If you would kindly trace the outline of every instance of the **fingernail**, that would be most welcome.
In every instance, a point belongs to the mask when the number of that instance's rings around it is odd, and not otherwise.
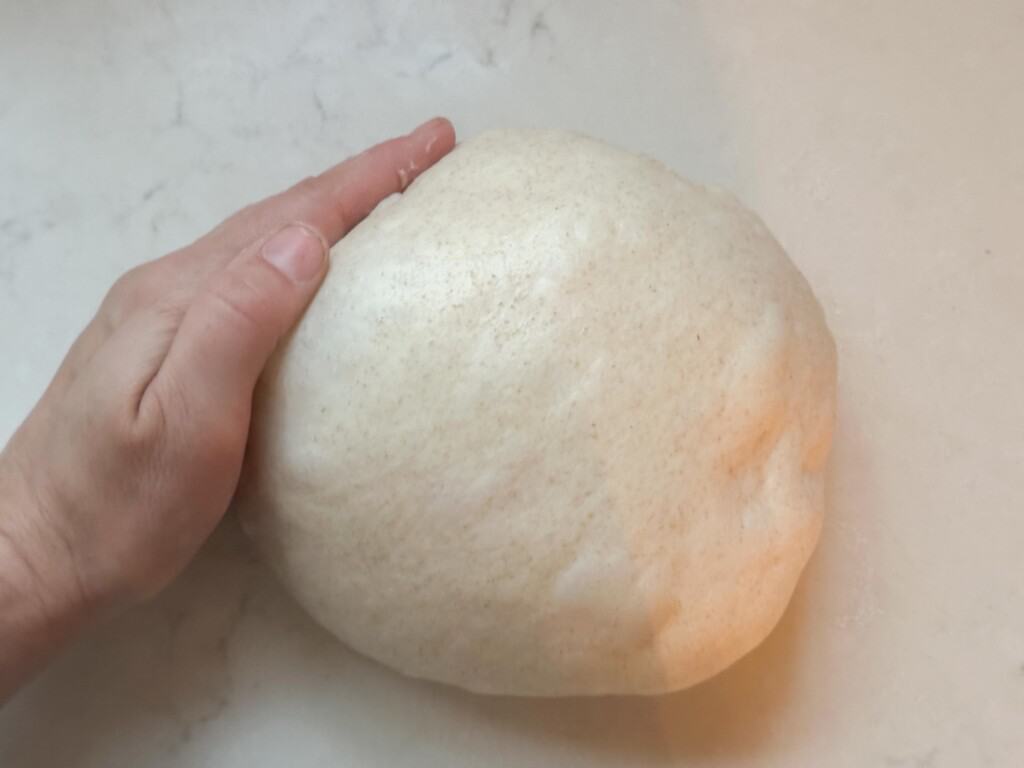
[[[320,275],[326,255],[326,251],[322,240],[313,232],[305,226],[296,224],[285,227],[265,242],[261,252],[264,259],[295,283],[307,282]]]

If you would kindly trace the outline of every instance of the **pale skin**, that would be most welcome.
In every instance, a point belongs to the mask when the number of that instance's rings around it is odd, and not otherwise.
[[[75,341],[45,393],[0,454],[0,703],[6,699],[86,627],[111,613],[155,595],[181,571],[224,515],[236,488],[248,435],[253,391],[262,370],[281,337],[297,322],[329,268],[328,250],[384,198],[399,191],[453,148],[455,139],[451,123],[438,118],[401,137],[376,146],[277,195],[243,209],[191,245],[131,270],[114,284],[92,321]]]

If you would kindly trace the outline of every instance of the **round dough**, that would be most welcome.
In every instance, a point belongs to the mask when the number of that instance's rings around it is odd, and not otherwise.
[[[780,617],[818,537],[823,507],[823,471],[832,435],[836,370],[834,344],[809,286],[756,216],[722,192],[686,182],[658,163],[571,133],[500,130],[465,142],[398,197],[385,202],[334,249],[330,274],[301,323],[270,364],[257,394],[250,451],[240,494],[243,521],[291,592],[316,619],[351,647],[405,673],[488,693],[547,695],[665,692],[692,685],[728,666],[762,640]]]

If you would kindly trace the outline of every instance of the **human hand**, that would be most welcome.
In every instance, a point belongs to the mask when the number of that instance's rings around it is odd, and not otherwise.
[[[43,397],[0,455],[0,614],[0,701],[16,675],[8,668],[19,658],[23,668],[73,629],[112,605],[146,598],[167,584],[187,563],[224,514],[237,484],[247,438],[254,385],[276,344],[300,316],[327,272],[327,250],[386,196],[399,191],[452,148],[455,134],[449,122],[438,118],[406,136],[375,147],[280,194],[246,208],[191,245],[129,271],[113,286],[92,322],[76,340]]]

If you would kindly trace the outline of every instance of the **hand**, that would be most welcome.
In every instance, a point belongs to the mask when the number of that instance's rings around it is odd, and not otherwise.
[[[254,385],[276,344],[300,316],[327,272],[327,249],[370,212],[381,199],[400,190],[452,148],[455,136],[449,122],[438,118],[404,137],[381,144],[280,194],[246,208],[191,245],[128,272],[114,284],[97,314],[72,347],[46,392],[0,456],[0,701],[25,672],[85,622],[116,604],[144,599],[166,585],[186,564],[223,515],[235,490],[245,450]]]

